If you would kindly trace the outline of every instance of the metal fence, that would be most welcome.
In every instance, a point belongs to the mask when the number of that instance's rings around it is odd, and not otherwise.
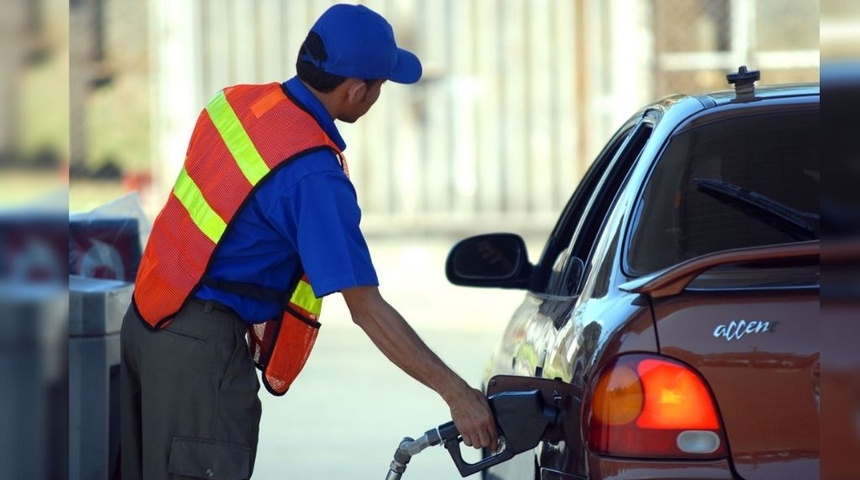
[[[815,0],[653,0],[651,15],[655,40],[654,57],[656,94],[660,96],[672,93],[717,90],[725,87],[725,73],[745,64],[762,71],[762,83],[770,84],[817,81],[819,65],[819,3]]]

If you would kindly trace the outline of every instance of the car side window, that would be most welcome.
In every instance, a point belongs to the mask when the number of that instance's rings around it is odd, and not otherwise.
[[[558,290],[561,273],[567,262],[568,245],[577,225],[578,220],[582,215],[597,185],[603,177],[613,158],[631,134],[636,123],[628,122],[613,136],[587,170],[575,189],[547,241],[533,277],[532,291],[542,293],[550,293]]]
[[[640,122],[637,117],[624,125],[607,145],[592,165],[573,195],[543,253],[539,273],[545,278],[541,292],[559,296],[570,296],[575,294],[585,270],[585,261],[608,210],[630,168],[646,143],[652,127],[650,123]]]

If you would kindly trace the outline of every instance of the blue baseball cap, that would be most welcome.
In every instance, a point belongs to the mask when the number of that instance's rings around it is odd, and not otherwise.
[[[396,46],[392,26],[379,14],[362,5],[336,4],[323,13],[310,30],[321,37],[327,56],[326,60],[319,60],[303,54],[301,59],[312,63],[328,73],[344,77],[353,77],[365,79],[386,79],[394,82],[408,84],[417,82],[422,74],[422,66],[417,56],[411,52]]]

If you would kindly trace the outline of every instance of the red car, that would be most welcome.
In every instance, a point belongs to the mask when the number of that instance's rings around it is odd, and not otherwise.
[[[537,446],[483,472],[488,479],[681,479],[810,480],[819,478],[819,120],[819,85],[755,87],[756,73],[743,68],[728,77],[735,89],[710,94],[670,96],[640,110],[618,130],[591,166],[569,200],[535,265],[529,262],[524,241],[516,234],[491,234],[466,239],[452,248],[446,268],[449,281],[459,285],[518,289],[527,291],[488,367],[487,380],[498,375],[557,379],[573,398],[565,406],[563,435],[547,435]]]

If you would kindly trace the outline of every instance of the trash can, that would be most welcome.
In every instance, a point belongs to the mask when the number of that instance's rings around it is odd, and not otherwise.
[[[119,456],[119,379],[120,347],[119,334],[124,314],[131,300],[133,284],[118,280],[90,278],[72,275],[69,278],[69,390],[69,479],[74,480],[105,479],[115,478]]]
[[[55,479],[66,478],[67,466],[65,461],[68,450],[67,420],[68,416],[67,401],[66,348],[68,309],[68,297],[64,285],[27,285],[2,281],[0,285],[0,426],[0,479]]]
[[[79,218],[70,218],[68,227],[69,247],[69,274],[93,278],[100,278],[121,280],[133,282],[136,276],[142,253],[139,221],[131,217],[115,217]]]

